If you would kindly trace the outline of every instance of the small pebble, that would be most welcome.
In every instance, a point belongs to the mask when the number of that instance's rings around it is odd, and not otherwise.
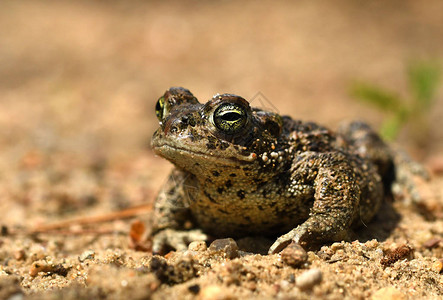
[[[207,246],[205,242],[203,241],[194,241],[190,243],[188,247],[188,250],[193,251],[199,252],[203,252],[203,251],[207,250]]]
[[[81,262],[83,262],[88,259],[93,259],[95,255],[95,252],[92,250],[86,250],[88,251],[84,251],[80,256],[79,254],[78,260]]]
[[[192,285],[188,286],[188,289],[192,294],[197,295],[200,291],[200,286],[197,284]]]
[[[25,251],[22,249],[18,249],[20,250],[16,250],[14,253],[14,258],[17,260],[24,260],[26,258]]]
[[[341,243],[336,243],[338,242],[334,243],[330,246],[331,248],[331,250],[336,251],[340,249],[343,249],[344,245]]]
[[[368,242],[364,243],[364,246],[368,248],[369,249],[374,249],[378,247],[379,243],[376,239],[372,239],[374,240],[366,241]]]
[[[281,253],[281,258],[286,264],[291,266],[294,267],[299,267],[305,263],[308,259],[308,256],[305,250],[297,243],[291,243],[289,246],[284,249]]]
[[[441,259],[437,261],[432,264],[432,270],[436,272],[437,273],[442,273],[443,271],[443,259]]]
[[[205,300],[211,300],[226,299],[230,299],[226,289],[223,289],[222,287],[215,285],[210,285],[205,287],[200,291],[198,299]]]
[[[300,275],[296,278],[296,286],[301,289],[304,290],[311,289],[322,281],[322,272],[318,269],[311,269],[307,271],[306,271]]]
[[[23,300],[24,298],[24,294],[20,293],[16,293],[8,297],[7,300]]]
[[[422,245],[426,248],[430,249],[438,247],[440,243],[442,240],[439,238],[432,238],[430,239],[429,239]]]
[[[373,300],[381,300],[379,299],[388,300],[401,300],[406,299],[406,296],[401,292],[393,287],[386,287],[380,289],[373,294],[371,298]]]
[[[215,254],[221,254],[225,257],[231,259],[235,258],[239,256],[238,247],[237,243],[231,238],[228,238],[224,239],[218,239],[212,242],[208,250],[211,252]]]

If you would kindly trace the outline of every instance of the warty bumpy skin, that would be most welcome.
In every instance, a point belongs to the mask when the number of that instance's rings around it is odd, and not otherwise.
[[[377,211],[394,178],[394,165],[390,149],[369,126],[361,122],[348,123],[335,132],[314,123],[294,120],[289,117],[251,107],[243,97],[230,94],[218,94],[202,105],[189,90],[182,88],[171,88],[157,102],[156,113],[161,125],[152,137],[152,147],[154,151],[174,164],[175,168],[156,199],[155,208],[155,228],[153,238],[153,252],[160,253],[167,247],[183,251],[191,241],[206,239],[208,234],[213,237],[237,237],[259,235],[279,237],[268,252],[277,253],[292,241],[306,247],[327,242],[347,239],[349,228],[368,223]]]

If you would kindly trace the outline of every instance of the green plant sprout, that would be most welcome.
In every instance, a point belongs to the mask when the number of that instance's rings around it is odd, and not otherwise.
[[[396,139],[400,131],[406,124],[411,126],[411,133],[417,145],[425,145],[429,132],[429,125],[428,116],[432,106],[435,102],[439,84],[441,72],[440,66],[434,62],[413,62],[408,65],[407,70],[408,81],[410,97],[403,97],[398,93],[370,83],[360,82],[353,84],[351,91],[351,95],[359,100],[376,107],[387,114],[387,117],[381,126],[380,133],[383,138],[388,141],[392,141]]]

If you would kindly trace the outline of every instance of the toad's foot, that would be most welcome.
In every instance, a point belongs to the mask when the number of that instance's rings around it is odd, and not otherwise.
[[[418,183],[420,180],[425,181],[429,181],[430,176],[427,170],[420,164],[414,161],[405,153],[399,150],[394,151],[395,171],[395,180],[392,185],[391,189],[393,195],[397,198],[401,198],[413,203],[420,203],[423,197],[418,187]]]
[[[208,236],[199,229],[189,230],[188,231],[171,229],[165,229],[154,235],[153,240],[153,244],[152,248],[154,254],[158,254],[163,253],[164,249],[169,247],[174,249],[178,251],[183,251],[187,250],[188,244],[194,241],[204,241],[208,239]]]
[[[276,240],[270,248],[268,252],[268,254],[275,254],[280,252],[285,248],[293,241],[297,240],[296,235],[297,235],[296,230],[297,229],[294,229],[289,232],[288,233],[281,236]]]
[[[278,253],[288,246],[289,244],[293,242],[300,245],[304,248],[308,248],[320,242],[327,240],[332,241],[337,240],[349,240],[349,235],[348,231],[344,229],[340,230],[337,228],[327,231],[323,231],[319,228],[327,228],[322,226],[321,227],[321,222],[316,222],[320,219],[316,216],[309,219],[304,223],[287,233],[279,237],[273,244],[269,249],[268,254],[274,254]]]

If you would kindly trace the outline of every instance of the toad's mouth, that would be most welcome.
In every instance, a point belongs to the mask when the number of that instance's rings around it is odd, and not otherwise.
[[[159,144],[153,143],[152,147],[155,153],[175,163],[176,163],[178,159],[204,159],[219,164],[236,165],[249,163],[255,161],[257,157],[256,153],[251,153],[247,156],[236,155],[228,157],[224,156],[216,155],[218,154],[210,151],[206,152],[194,151],[192,149],[180,147],[166,143]]]

